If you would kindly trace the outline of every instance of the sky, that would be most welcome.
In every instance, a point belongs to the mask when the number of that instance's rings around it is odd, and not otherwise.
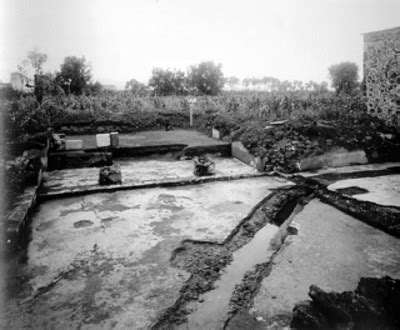
[[[191,65],[211,60],[222,65],[225,76],[236,76],[240,78],[272,76],[282,80],[329,81],[328,66],[345,61],[356,62],[362,76],[363,33],[400,26],[400,0],[190,0],[14,0],[0,0],[0,80],[8,82],[11,74],[26,57],[27,53],[35,48],[49,56],[44,66],[45,71],[53,72],[59,69],[66,56],[84,56],[92,68],[93,80],[123,88],[126,82],[133,78],[146,84],[154,67],[185,70]]]

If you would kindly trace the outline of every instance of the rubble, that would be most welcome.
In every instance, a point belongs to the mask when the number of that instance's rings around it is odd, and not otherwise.
[[[294,315],[291,324],[291,328],[306,329],[386,329],[398,329],[400,325],[400,316],[397,310],[400,305],[400,280],[391,278],[387,276],[382,278],[361,278],[356,290],[339,293],[335,292],[326,292],[313,284],[310,288],[309,295],[312,301],[308,301],[297,304],[293,311]]]
[[[215,174],[215,163],[206,156],[200,156],[195,158],[194,159],[194,174],[197,176],[202,176],[211,175]]]
[[[99,184],[102,185],[117,184],[121,184],[122,182],[121,170],[115,165],[111,165],[113,166],[106,166],[101,168],[99,174]]]
[[[299,171],[296,164],[306,158],[318,156],[339,148],[343,148],[349,151],[363,150],[369,162],[398,161],[400,156],[400,139],[394,128],[386,126],[378,119],[362,114],[357,116],[348,114],[337,119],[312,121],[303,119],[299,120],[283,121],[278,125],[258,123],[245,124],[237,130],[231,133],[232,140],[240,140],[246,149],[256,156],[260,157],[264,166],[264,171],[278,171],[288,173]]]

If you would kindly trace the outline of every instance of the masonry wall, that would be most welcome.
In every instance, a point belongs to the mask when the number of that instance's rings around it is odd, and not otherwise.
[[[364,75],[366,86],[367,106],[368,112],[381,118],[391,124],[398,126],[400,125],[400,27],[392,29],[364,34]]]
[[[10,83],[11,85],[14,90],[25,91],[25,92],[29,91],[29,88],[25,86],[29,81],[29,79],[25,76],[22,74],[18,72],[13,72],[12,74],[11,72]]]

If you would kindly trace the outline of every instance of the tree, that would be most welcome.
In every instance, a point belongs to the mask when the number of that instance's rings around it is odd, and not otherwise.
[[[148,89],[146,85],[140,82],[135,79],[130,79],[132,80],[127,81],[125,87],[125,89],[129,89],[135,96],[145,96],[147,93],[148,95]]]
[[[336,91],[337,94],[344,93],[348,94],[352,94],[356,90],[358,86],[358,68],[356,64],[351,62],[343,62],[329,67],[329,74],[332,82],[332,86]]]
[[[102,84],[98,81],[97,81],[94,83],[89,82],[85,89],[85,94],[92,95],[96,95],[100,94],[103,90],[103,88]]]
[[[224,78],[221,64],[216,65],[211,61],[207,62],[202,62],[197,66],[193,66],[189,69],[188,76],[188,83],[190,87],[196,91],[196,93],[206,95],[216,95],[220,93],[224,85]]]
[[[84,57],[80,58],[74,56],[70,56],[65,58],[64,62],[61,66],[60,72],[57,75],[57,80],[59,83],[67,93],[72,93],[80,96],[88,85],[91,79],[91,67],[86,61]]]
[[[27,56],[31,64],[35,71],[35,74],[42,74],[42,66],[47,60],[47,55],[43,53],[40,53],[36,47],[35,49],[29,52]]]
[[[43,74],[42,66],[47,60],[47,54],[39,52],[40,51],[36,48],[33,50],[28,52],[27,57],[17,66],[18,72],[27,77],[28,83],[25,85],[28,87],[34,88],[34,94],[38,102],[41,103],[43,99],[43,96],[47,93],[52,93],[52,94],[57,92],[57,87],[52,80],[52,76],[49,74]],[[33,83],[32,85],[32,75],[33,77]]]
[[[236,86],[240,83],[240,79],[234,76],[229,77],[225,78],[224,83],[225,84],[229,86],[230,90],[233,90],[235,86]]]
[[[183,72],[178,70],[164,70],[160,68],[156,68],[152,70],[152,75],[150,79],[148,84],[152,89],[154,94],[158,96],[177,95],[185,95],[187,92],[185,81],[185,77]]]
[[[47,54],[39,52],[40,51],[36,48],[33,50],[28,52],[27,57],[17,66],[18,72],[26,76],[30,75],[30,80],[31,79],[33,75],[43,74],[42,68],[43,64],[47,61]],[[35,72],[32,72],[32,68],[33,70]]]

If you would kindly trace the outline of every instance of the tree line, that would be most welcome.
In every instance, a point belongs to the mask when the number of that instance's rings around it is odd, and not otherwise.
[[[325,82],[319,83],[311,81],[305,83],[297,80],[292,82],[287,80],[282,81],[276,78],[267,76],[262,78],[248,78],[240,79],[234,76],[224,77],[221,64],[216,64],[210,61],[190,66],[186,71],[171,69],[154,68],[147,84],[132,79],[126,82],[125,88],[138,96],[152,95],[159,96],[178,95],[219,95],[225,86],[231,90],[240,89],[253,89],[273,92],[308,91],[312,90],[327,91],[329,85]],[[29,86],[33,88],[39,103],[45,94],[73,94],[77,95],[86,94],[94,95],[102,91],[102,84],[92,81],[91,67],[84,57],[68,56],[60,66],[60,70],[54,73],[44,73],[42,68],[47,59],[47,55],[36,50],[29,52],[26,59],[18,66],[18,71],[22,74],[26,75],[29,66],[34,70],[34,80]],[[358,80],[358,68],[355,63],[343,62],[328,68],[330,79],[337,94],[343,93],[350,94],[357,92],[360,88]]]

